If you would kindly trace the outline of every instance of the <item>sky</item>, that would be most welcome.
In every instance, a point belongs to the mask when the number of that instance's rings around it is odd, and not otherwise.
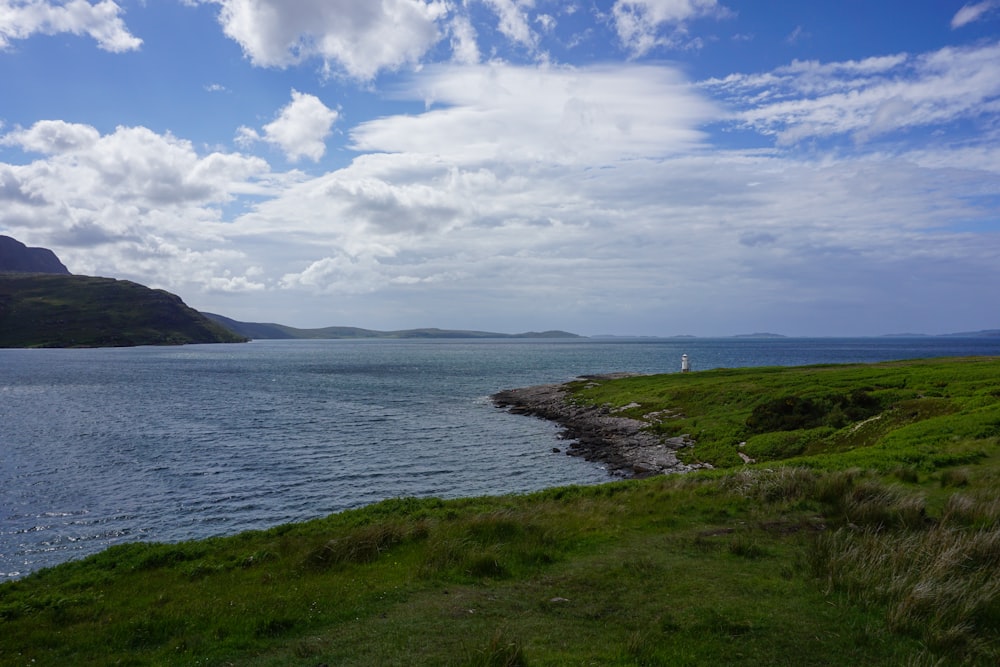
[[[383,330],[435,327],[512,333],[561,329],[585,335],[718,336],[771,332],[794,336],[856,336],[914,332],[934,334],[1000,328],[1000,1],[894,0],[215,0],[0,0],[0,233],[54,251],[73,273],[128,279],[176,293],[194,308],[242,320],[304,327],[353,326]]]

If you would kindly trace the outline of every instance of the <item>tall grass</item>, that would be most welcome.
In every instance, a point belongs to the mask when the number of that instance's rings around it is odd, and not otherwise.
[[[818,533],[808,556],[812,574],[830,594],[842,593],[854,602],[884,608],[888,630],[919,639],[928,650],[922,658],[933,664],[943,655],[956,657],[965,664],[1000,665],[1000,500],[993,495],[952,494],[945,499],[938,517],[930,517],[925,496],[896,485],[887,485],[870,471],[850,470],[822,473],[803,468],[792,467],[773,469],[744,469],[722,477],[719,485],[731,493],[774,506],[787,506],[813,500],[832,529]],[[737,533],[730,545],[731,554],[753,557],[752,543]]]
[[[309,553],[306,558],[306,564],[312,568],[323,569],[338,565],[371,563],[378,559],[381,555],[411,536],[425,536],[427,527],[418,522],[413,528],[394,523],[375,524],[359,527],[343,535],[324,542]]]
[[[811,555],[813,574],[825,582],[829,590],[843,592],[852,600],[886,606],[888,627],[893,631],[920,638],[933,653],[957,656],[968,664],[994,665],[1000,663],[1000,526],[996,500],[979,501],[958,495],[949,498],[941,518],[922,529],[920,524],[905,522],[894,530],[884,530],[882,522],[861,527],[846,526],[818,537]]]
[[[471,652],[468,662],[469,667],[525,667],[529,664],[526,659],[521,641],[503,629],[498,628],[495,632],[486,646]]]

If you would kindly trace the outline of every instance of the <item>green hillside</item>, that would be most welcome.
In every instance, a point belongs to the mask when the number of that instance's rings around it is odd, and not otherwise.
[[[0,347],[90,347],[232,342],[245,342],[245,338],[208,319],[183,303],[179,297],[161,290],[154,290],[132,282],[107,278],[70,275],[0,273]]]
[[[457,500],[397,499],[301,524],[183,544],[130,544],[0,586],[0,664],[11,665],[614,665],[996,665],[1000,654],[1000,358],[968,358],[864,365],[734,369],[575,383],[573,400],[601,404],[644,420],[664,435],[684,431],[699,439],[688,455],[721,466],[714,470],[511,496]],[[750,453],[759,463],[745,465],[737,452]]]

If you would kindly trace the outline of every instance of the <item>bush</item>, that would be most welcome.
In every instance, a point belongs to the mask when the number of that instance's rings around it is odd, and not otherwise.
[[[755,407],[746,421],[746,427],[752,433],[767,433],[777,431],[791,431],[816,428],[822,426],[841,428],[850,423],[861,421],[879,413],[882,408],[880,401],[862,389],[857,389],[846,395],[832,395],[814,398],[805,398],[792,395],[772,400]]]

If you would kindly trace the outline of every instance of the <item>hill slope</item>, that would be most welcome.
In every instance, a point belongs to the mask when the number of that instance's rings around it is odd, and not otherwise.
[[[128,281],[86,276],[8,273],[0,275],[0,347],[89,347],[244,342],[247,338],[236,334],[185,305],[179,297],[162,290],[156,290]]]

